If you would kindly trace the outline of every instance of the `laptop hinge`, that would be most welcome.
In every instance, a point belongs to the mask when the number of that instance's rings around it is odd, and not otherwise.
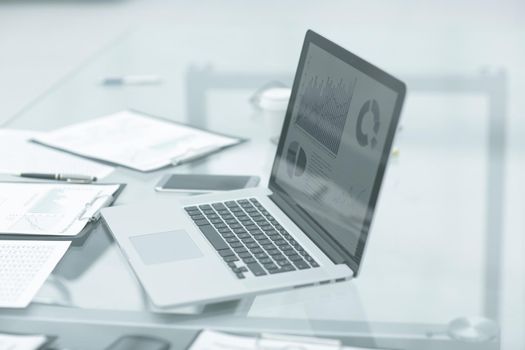
[[[279,208],[285,212],[290,219],[303,231],[334,264],[346,264],[353,270],[352,266],[348,264],[346,260],[338,247],[330,242],[321,235],[317,231],[314,227],[314,223],[307,216],[302,213],[299,214],[297,209],[286,202],[282,197],[275,193],[268,196]],[[293,213],[293,215],[289,214]]]

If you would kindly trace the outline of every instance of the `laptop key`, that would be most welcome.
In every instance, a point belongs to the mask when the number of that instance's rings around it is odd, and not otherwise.
[[[258,248],[260,246],[256,243],[247,243],[246,246],[247,248],[252,249]]]
[[[270,244],[266,244],[262,245],[264,249],[268,251],[276,249],[275,248],[275,246],[273,244],[269,243]]]
[[[280,273],[284,272],[287,272],[296,270],[292,265],[282,266],[279,270],[276,271]]]
[[[246,278],[245,277],[243,273],[239,272],[237,273],[236,274],[237,278],[242,279]]]
[[[266,251],[268,252],[267,253],[273,256],[275,255],[279,255],[281,254],[279,250],[275,249],[270,249]]]
[[[268,263],[270,264],[265,264],[263,265],[265,269],[271,272],[272,271],[278,270],[279,268],[278,266],[273,263]]]
[[[244,263],[246,263],[247,264],[256,262],[256,260],[252,257],[247,257],[249,258],[244,258],[242,259]]]
[[[243,258],[247,258],[252,257],[252,254],[250,252],[246,251],[247,252],[239,253],[239,257]]]
[[[226,201],[225,204],[227,207],[232,207],[237,206],[236,202],[234,201]]]
[[[256,262],[252,263],[248,263],[247,265],[251,272],[256,276],[260,276],[265,275],[267,274],[261,266]]]
[[[301,261],[295,261],[294,264],[297,268],[301,269],[301,270],[310,268],[310,266],[303,260],[299,260]]]
[[[209,222],[207,220],[203,219],[204,220],[194,220],[194,223],[199,226],[209,225]]]
[[[263,264],[267,264],[272,263],[272,260],[269,258],[263,258],[259,259],[259,262]]]
[[[259,259],[269,258],[267,257],[269,256],[265,253],[264,252],[260,253],[255,253],[254,256]]]
[[[226,206],[222,203],[213,203],[212,206],[214,208],[217,210],[224,209],[226,209]]]
[[[276,255],[272,255],[272,258],[277,261],[281,261],[286,262],[288,261],[286,257],[284,255],[280,254]]]
[[[289,256],[293,256],[298,254],[292,249],[288,250],[283,251],[284,254],[289,257]]]
[[[277,264],[282,267],[290,265],[290,262],[287,260],[276,260]]]
[[[227,256],[223,257],[224,261],[228,262],[232,262],[239,261],[239,258],[237,256],[233,255],[229,256]]]
[[[200,225],[199,227],[201,231],[214,247],[217,250],[228,249],[229,247],[223,239],[212,226],[208,224],[209,225]]]
[[[199,220],[206,219],[205,216],[203,216],[199,211],[198,213],[192,214],[193,213],[188,213],[192,219],[193,220]]]
[[[223,249],[218,251],[221,256],[223,257],[235,255],[235,253],[230,249]]]
[[[288,258],[292,261],[297,261],[302,260],[302,257],[296,254],[293,255],[288,256]]]
[[[241,247],[234,247],[233,249],[236,253],[240,253],[247,252],[247,249],[243,246],[239,246]]]

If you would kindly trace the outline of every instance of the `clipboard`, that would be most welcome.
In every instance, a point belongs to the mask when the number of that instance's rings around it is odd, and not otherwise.
[[[240,144],[245,142],[249,139],[242,138],[208,130],[184,123],[171,120],[132,109],[126,109],[121,111],[102,116],[86,121],[66,126],[34,138],[31,141],[51,148],[114,166],[119,166],[146,173],[172,166],[177,166]],[[132,145],[134,140],[130,135],[139,130],[131,128],[131,134],[126,134],[116,135],[115,125],[119,125],[119,130],[127,130],[122,124],[132,123],[133,118],[138,119],[143,119],[142,128],[152,127],[156,133],[161,133],[169,128],[175,128],[184,129],[186,134],[177,138],[159,137],[163,141],[158,144],[148,144],[132,150],[126,150],[124,155],[118,152],[119,156],[107,152],[109,143],[120,145],[127,149]],[[100,136],[96,143],[102,149],[92,150],[93,140],[85,141],[86,134],[95,134]],[[154,152],[156,159],[147,165],[142,163],[139,159],[144,160],[144,154],[150,151]],[[205,143],[195,145],[191,142],[196,138]],[[214,142],[208,143],[202,141],[207,137],[214,139]],[[83,139],[80,143],[72,144],[71,139]],[[161,156],[156,152],[161,148],[165,154]],[[177,149],[178,145],[186,143],[184,147]],[[142,134],[147,135],[152,135],[151,131]],[[177,145],[170,149],[169,144]],[[119,124],[115,124],[115,119],[119,120]],[[152,157],[146,157],[151,161]]]
[[[80,232],[74,235],[41,234],[15,233],[4,233],[0,232],[0,240],[65,240],[69,241],[74,240],[82,240],[88,233],[92,231],[93,227],[97,224],[100,217],[100,210],[113,204],[126,187],[126,183],[103,183],[97,184],[61,183],[60,184],[45,182],[32,182],[10,181],[1,181],[0,184],[5,183],[27,184],[50,185],[59,185],[68,186],[72,185],[87,186],[118,186],[117,190],[110,196],[104,196],[105,200],[98,210],[94,212],[88,211],[94,202],[86,203],[84,210],[79,216],[78,220],[86,220],[87,222]]]

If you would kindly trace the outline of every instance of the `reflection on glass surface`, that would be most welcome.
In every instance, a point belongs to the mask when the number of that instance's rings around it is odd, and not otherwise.
[[[400,349],[523,349],[524,343],[522,182],[525,171],[523,164],[523,102],[518,98],[523,90],[523,51],[519,16],[522,4],[512,5],[506,13],[499,2],[408,5],[395,2],[380,5],[389,11],[379,11],[377,5],[365,4],[358,9],[351,3],[323,17],[328,5],[306,6],[297,17],[297,25],[289,22],[290,13],[299,14],[296,3],[279,4],[280,11],[271,12],[272,25],[245,23],[228,26],[210,18],[217,13],[210,11],[208,26],[170,22],[158,27],[138,30],[112,45],[12,119],[8,127],[48,130],[130,107],[217,131],[250,138],[248,143],[205,160],[172,169],[146,174],[120,169],[107,180],[129,183],[118,205],[153,196],[153,187],[165,172],[254,173],[266,180],[277,148],[268,140],[279,132],[283,114],[270,121],[249,102],[255,90],[274,80],[290,86],[289,79],[297,61],[299,45],[306,27],[317,27],[350,49],[406,79],[410,91],[402,118],[403,131],[397,135],[394,146],[402,151],[388,165],[361,276],[355,281],[271,294],[226,305],[209,305],[195,315],[160,314],[151,308],[129,266],[107,232],[99,229],[72,249],[54,272],[62,277],[71,295],[74,307],[35,304],[22,312],[1,310],[0,327],[6,330],[34,332],[40,329],[75,334],[75,323],[95,327],[101,335],[113,325],[122,327],[112,332],[136,332],[138,325],[176,341],[187,329],[213,328],[246,332],[262,329],[288,333],[342,337],[348,344]],[[104,87],[98,84],[101,77],[151,71],[162,77],[163,85]],[[300,173],[312,163],[302,142],[288,143],[293,167],[283,167],[283,176]],[[370,146],[374,132],[373,101],[366,108],[364,131]],[[508,75],[490,69],[479,75],[476,68],[487,64],[505,67]],[[196,65],[212,65],[213,69],[187,72]],[[344,150],[345,144],[332,145],[326,149]],[[475,333],[487,335],[474,339],[463,336]],[[237,22],[244,16],[231,12]],[[380,115],[384,111],[378,100]]]

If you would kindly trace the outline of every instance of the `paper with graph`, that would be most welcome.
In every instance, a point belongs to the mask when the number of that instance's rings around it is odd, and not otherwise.
[[[141,171],[152,171],[172,164],[175,165],[241,142],[240,139],[217,134],[158,118],[151,117],[138,112],[130,111],[123,111],[113,114],[62,128],[34,138],[38,142],[76,154],[117,164]]]
[[[113,196],[119,189],[120,185],[61,184],[47,183],[0,182],[0,234],[50,235],[67,236],[74,236],[81,232],[90,220],[101,208],[106,206],[113,201]]]

